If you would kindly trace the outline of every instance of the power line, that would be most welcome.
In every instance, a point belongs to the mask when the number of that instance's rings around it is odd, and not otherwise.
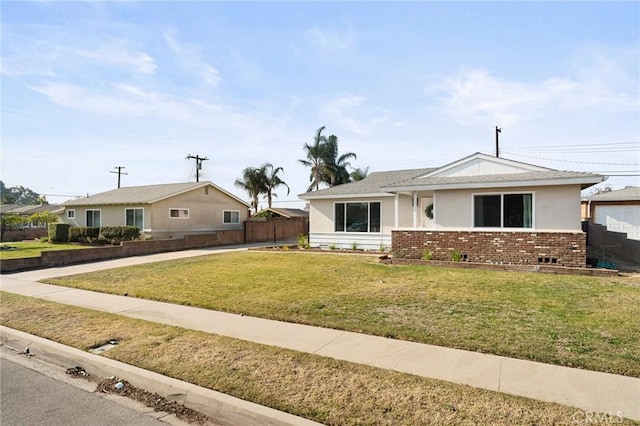
[[[577,144],[559,145],[533,146],[515,147],[510,149],[519,150],[526,150],[549,149],[567,148],[574,147],[595,147],[599,146],[606,147],[614,145],[636,145],[640,148],[640,141],[634,141],[630,142],[613,142],[611,143],[607,142],[587,144]]]
[[[610,165],[615,165],[636,166],[640,166],[640,163],[625,163],[603,162],[580,161],[576,160],[566,160],[547,158],[535,156],[531,156],[522,154],[519,154],[508,151],[507,153],[510,155],[541,160],[560,162],[574,163],[585,164]]]

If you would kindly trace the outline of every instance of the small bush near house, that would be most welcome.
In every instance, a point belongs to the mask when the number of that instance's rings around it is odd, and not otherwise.
[[[94,227],[71,227],[69,230],[69,242],[92,243],[98,238],[100,232],[100,228]]]
[[[50,223],[48,227],[48,235],[50,243],[66,243],[69,238],[69,233],[70,225],[62,223]]]
[[[308,239],[308,236],[301,234],[297,236],[298,243],[298,247],[302,249],[308,249],[310,246]]]
[[[337,249],[337,248],[336,244],[333,244],[333,243],[329,245],[329,249],[333,251]]]
[[[111,226],[107,227],[100,228],[99,238],[107,241],[113,244],[117,244],[123,241],[129,241],[139,239],[140,235],[140,231],[139,228],[131,226]]]
[[[422,259],[425,260],[429,261],[432,260],[434,255],[433,252],[427,249],[425,249],[423,253]]]
[[[41,243],[48,243],[49,241],[49,237],[47,236],[48,237],[43,237],[39,238],[38,242],[39,241]]]
[[[462,259],[462,255],[460,251],[456,250],[455,250],[451,252],[451,260],[455,262],[460,262]]]

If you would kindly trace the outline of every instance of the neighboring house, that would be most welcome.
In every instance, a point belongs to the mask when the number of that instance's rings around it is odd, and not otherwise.
[[[629,239],[640,240],[640,187],[634,186],[628,186],[622,189],[612,191],[604,192],[583,198],[582,203],[585,219],[597,224],[606,226],[607,230],[616,232],[625,233]]]
[[[187,183],[163,184],[120,188],[86,197],[68,201],[63,204],[62,220],[74,226],[100,227],[105,226],[135,226],[141,229],[143,238],[179,238],[187,234],[199,234],[222,230],[242,229],[243,222],[247,220],[249,205],[239,198],[210,182],[193,182]]]
[[[21,205],[19,204],[5,204],[0,206],[0,215],[16,215],[24,217],[24,223],[18,227],[23,228],[46,227],[46,224],[38,223],[33,223],[28,220],[28,217],[36,213],[40,213],[49,212],[57,214],[61,211],[62,207],[57,205],[51,204]]]
[[[309,212],[301,209],[281,208],[266,208],[257,213],[254,217],[268,217],[290,219],[308,219],[309,215]]]
[[[316,247],[357,247],[366,249],[391,248],[396,255],[417,258],[428,252],[435,260],[450,260],[453,252],[459,252],[463,260],[484,262],[529,263],[545,263],[572,266],[586,266],[586,242],[580,219],[580,191],[604,180],[603,176],[589,173],[554,170],[534,165],[477,153],[441,167],[371,173],[364,180],[299,195],[310,203],[310,244]]]

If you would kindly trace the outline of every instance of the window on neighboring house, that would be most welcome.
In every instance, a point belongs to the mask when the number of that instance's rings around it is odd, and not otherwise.
[[[170,218],[174,218],[187,219],[189,218],[189,209],[170,209]]]
[[[99,210],[86,210],[86,226],[89,227],[101,227],[101,211]]]
[[[223,223],[226,224],[239,224],[240,222],[240,212],[238,211],[223,211]]]
[[[533,209],[532,205],[533,198],[531,193],[523,193],[521,194],[502,194],[480,195],[474,195],[474,227],[493,227],[516,228],[533,228]]]
[[[126,208],[125,211],[125,226],[134,226],[141,230],[143,229],[144,225],[144,208]]]
[[[353,203],[335,203],[334,214],[335,232],[381,232],[381,202],[355,202]]]
[[[67,210],[67,218],[70,219],[75,219],[75,210],[71,209],[73,210]]]

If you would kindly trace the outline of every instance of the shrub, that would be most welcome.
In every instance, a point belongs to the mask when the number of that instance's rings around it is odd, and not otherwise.
[[[299,234],[297,238],[298,240],[298,247],[302,249],[308,249],[310,246],[308,239],[308,236],[307,236],[303,234]]]
[[[329,249],[333,251],[337,249],[337,246],[336,245],[332,243],[332,244],[329,245]]]
[[[379,245],[379,251],[381,252],[385,252],[386,250],[386,246],[382,243],[384,242],[380,242]]]
[[[461,261],[462,257],[462,255],[459,250],[455,250],[451,252],[451,260],[455,262],[457,262]]]
[[[423,253],[422,259],[425,260],[429,261],[433,259],[434,254],[431,250],[425,249]]]
[[[49,242],[49,238],[48,236],[46,237],[40,237],[39,240],[40,243],[47,243]]]
[[[140,237],[140,232],[139,228],[131,226],[108,226],[100,229],[99,238],[107,241],[113,244],[117,244],[123,241],[129,241],[137,239]]]
[[[351,249],[354,251],[358,250],[358,244],[355,240],[351,245]]]
[[[68,242],[69,238],[69,233],[70,225],[63,223],[50,223],[48,226],[48,235],[50,243],[64,243]]]
[[[70,242],[91,243],[95,242],[99,238],[100,228],[94,227],[71,227],[69,230],[69,236],[68,238]]]

